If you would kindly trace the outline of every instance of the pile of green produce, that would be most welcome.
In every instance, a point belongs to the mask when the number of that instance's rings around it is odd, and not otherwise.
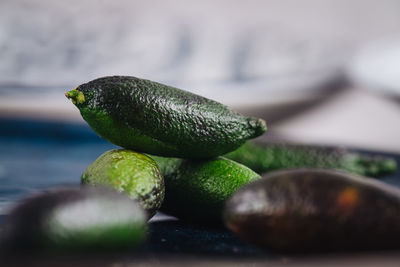
[[[340,150],[282,144],[258,144],[249,140],[262,135],[266,130],[266,123],[261,119],[244,116],[215,101],[169,86],[133,77],[114,76],[101,78],[81,85],[65,94],[80,111],[81,115],[97,134],[112,143],[124,148],[105,152],[86,169],[81,178],[83,187],[109,187],[125,195],[144,210],[148,220],[158,210],[185,220],[191,220],[201,223],[221,224],[224,217],[227,227],[244,239],[267,248],[302,250],[298,247],[299,242],[310,242],[304,249],[316,247],[317,234],[325,227],[335,228],[331,235],[341,235],[357,227],[369,232],[376,227],[382,228],[386,221],[397,219],[390,226],[400,227],[400,216],[383,216],[383,220],[366,226],[362,220],[353,220],[350,214],[322,212],[334,209],[329,201],[318,203],[320,195],[330,199],[337,199],[337,193],[330,194],[330,190],[354,190],[362,192],[372,190],[373,194],[364,201],[359,201],[360,215],[367,216],[366,206],[371,206],[374,197],[383,201],[373,209],[378,210],[387,202],[393,201],[392,209],[398,209],[400,197],[398,192],[388,196],[387,190],[374,190],[382,185],[378,182],[369,184],[347,173],[330,172],[323,169],[336,169],[370,177],[378,177],[396,171],[396,163],[393,159],[359,154]],[[275,175],[272,182],[268,173],[275,170],[300,167],[319,168],[317,175],[312,169],[302,170],[293,177],[303,177],[293,182],[286,173]],[[315,233],[305,233],[297,239],[290,231],[309,231],[305,224],[317,227]],[[88,242],[79,242],[91,247],[100,240],[102,235],[98,234],[97,239],[90,237]],[[352,244],[356,247],[365,240],[354,234]],[[104,242],[109,242],[111,230],[106,229]],[[143,235],[137,235],[137,241],[130,240],[136,245],[143,240]],[[350,216],[350,223],[341,228],[341,222]],[[252,228],[259,230],[258,239],[253,238]],[[343,196],[345,205],[352,194]],[[329,242],[330,234],[323,236],[324,241]],[[72,238],[65,238],[65,243],[70,244]],[[142,229],[145,235],[145,226],[129,230]],[[318,183],[314,182],[314,175],[319,177]],[[341,188],[334,187],[338,180]],[[379,232],[378,237],[387,236]],[[126,244],[127,237],[120,242]]]

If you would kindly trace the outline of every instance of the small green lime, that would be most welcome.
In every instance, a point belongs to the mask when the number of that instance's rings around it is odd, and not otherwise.
[[[151,218],[159,208],[163,202],[165,189],[163,178],[158,167],[154,161],[146,155],[129,150],[120,149],[116,149],[105,152],[90,165],[82,174],[81,181],[82,185],[108,186],[114,188],[119,192],[123,192],[131,198],[137,200],[148,213]]]

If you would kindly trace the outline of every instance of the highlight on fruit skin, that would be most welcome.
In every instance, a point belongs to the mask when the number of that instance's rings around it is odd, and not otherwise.
[[[151,81],[128,76],[113,76],[99,78],[79,86],[66,94],[78,108],[83,118],[98,135],[112,143],[127,149],[159,156],[200,159],[216,157],[234,150],[247,140],[262,135],[266,130],[266,123],[262,119],[244,116],[220,103],[183,90]]]
[[[81,177],[81,184],[84,186],[106,186],[126,195],[130,198],[136,200],[148,214],[148,217],[151,218],[161,206],[163,201],[165,192],[164,179],[156,163],[149,157],[144,154],[138,153],[134,151],[123,149],[114,149],[105,152],[89,165],[83,173]]]
[[[224,218],[226,226],[245,241],[267,250],[274,250],[292,252],[342,251],[394,248],[399,248],[400,228],[400,189],[376,180],[363,178],[346,172],[320,169],[293,169],[272,172],[255,181],[248,184],[239,189],[226,203],[224,211]]]

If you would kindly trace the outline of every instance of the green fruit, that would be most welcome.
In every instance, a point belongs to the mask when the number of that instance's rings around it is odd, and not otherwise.
[[[260,179],[242,187],[227,201],[224,213],[226,225],[240,237],[249,242],[266,249],[274,249],[293,252],[325,250],[376,249],[399,247],[400,229],[400,190],[385,184],[376,180],[366,179],[344,172],[315,169],[297,169],[293,170],[271,172]]]
[[[152,159],[145,155],[133,151],[120,149],[116,149],[105,152],[90,165],[82,174],[81,181],[82,185],[108,186],[115,189],[119,192],[123,192],[131,198],[137,200],[148,213],[150,217],[154,215],[156,211],[160,208],[164,198],[164,180],[158,167]]]
[[[19,205],[10,213],[5,222],[2,234],[2,249],[7,251],[16,252],[21,250],[32,249],[56,251],[75,251],[81,253],[88,251],[94,251],[103,250],[107,251],[131,248],[139,246],[145,239],[147,233],[146,214],[135,201],[114,191],[94,188],[85,188],[80,190],[68,189],[60,190],[40,195],[26,200]]]
[[[249,141],[236,150],[224,156],[228,158],[243,164],[260,174],[279,169],[305,167],[320,168],[339,169],[344,170],[364,176],[377,177],[396,172],[397,164],[394,159],[380,156],[374,156],[364,155],[348,151],[344,149],[313,146],[273,143],[263,144],[259,144]]]
[[[210,158],[230,152],[242,145],[246,140],[263,134],[266,130],[266,123],[261,119],[245,117],[231,110],[219,103],[197,95],[172,87],[158,83],[133,77],[121,76],[100,78],[84,84],[65,94],[79,109],[82,116],[97,134],[110,142],[125,148],[160,156],[191,158]]]
[[[222,218],[222,210],[225,202],[237,189],[251,181],[259,178],[259,175],[243,165],[222,157],[219,157],[215,159],[198,161],[173,158],[165,158],[152,156],[160,168],[165,180],[166,190],[166,194],[164,202],[161,209],[165,213],[173,215],[181,219],[192,220],[199,222],[220,222]]]

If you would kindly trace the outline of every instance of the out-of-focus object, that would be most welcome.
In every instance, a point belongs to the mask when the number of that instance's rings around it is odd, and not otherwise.
[[[47,116],[60,116],[77,115],[66,102],[61,93],[67,88],[98,77],[112,75],[129,75],[152,80],[187,90],[237,108],[258,108],[286,106],[303,103],[326,96],[326,85],[338,77],[345,57],[341,38],[332,38],[332,34],[324,34],[332,18],[325,16],[331,10],[313,1],[308,1],[295,9],[287,3],[248,1],[232,5],[230,1],[202,1],[195,4],[184,1],[147,2],[122,0],[117,2],[90,0],[75,1],[67,3],[42,0],[34,2],[5,0],[0,5],[0,45],[4,44],[4,49],[0,49],[0,111],[35,113],[43,113]],[[308,26],[315,25],[315,20],[324,25],[316,29]]]
[[[344,63],[344,54],[337,44],[331,44],[325,41],[308,38],[302,38],[296,33],[284,27],[279,27],[268,29],[258,29],[257,34],[249,35],[245,38],[232,38],[232,42],[237,44],[227,47],[227,55],[231,61],[217,79],[191,80],[184,78],[178,82],[182,84],[183,88],[240,109],[274,107],[285,105],[294,105],[325,97],[330,84],[341,79],[341,68]],[[201,73],[206,74],[210,71],[205,69],[195,76],[200,77]]]
[[[307,167],[318,168],[339,169],[366,176],[373,177],[381,177],[395,172],[397,167],[396,161],[392,158],[384,157],[379,155],[371,156],[351,152],[341,147],[334,147],[303,145],[285,142],[273,142],[257,143],[249,141],[238,149],[225,155],[225,156],[250,168],[260,174],[269,172],[280,169]]]
[[[354,148],[396,152],[400,151],[400,144],[399,140],[400,132],[400,106],[397,101],[384,97],[378,97],[373,93],[362,89],[348,88],[351,90],[344,90],[329,101],[291,119],[280,122],[273,127],[276,136],[283,136],[293,142],[298,142],[310,144],[314,144],[340,146],[345,146]]]
[[[68,105],[62,94],[65,89],[97,77],[112,75],[128,75],[152,80],[181,88],[218,101],[249,115],[261,117],[268,121],[281,119],[310,108],[311,104],[320,102],[337,90],[328,84],[340,80],[342,70],[354,49],[366,42],[400,32],[399,0],[304,0],[299,3],[291,1],[261,1],[257,0],[239,1],[220,0],[187,1],[182,0],[148,1],[129,0],[111,1],[85,0],[56,1],[2,0],[0,6],[0,112],[33,116],[38,115],[80,119],[78,112]]]
[[[293,169],[270,173],[257,180],[242,187],[227,201],[224,214],[227,226],[242,238],[265,249],[273,249],[300,252],[305,251],[310,252],[323,250],[328,251],[334,250],[347,251],[355,249],[379,249],[399,247],[400,229],[400,190],[375,180],[362,178],[345,172],[317,169]]]
[[[348,69],[348,73],[351,80],[361,87],[365,88],[393,97],[400,98],[400,37],[373,42],[363,47],[356,55],[353,62],[350,65]]]
[[[143,242],[147,234],[146,215],[137,202],[112,190],[101,188],[84,188],[80,189],[64,189],[42,194],[26,199],[11,212],[5,222],[1,237],[2,251],[20,252],[26,250],[71,251],[80,252],[102,250],[109,251],[136,247]]]

